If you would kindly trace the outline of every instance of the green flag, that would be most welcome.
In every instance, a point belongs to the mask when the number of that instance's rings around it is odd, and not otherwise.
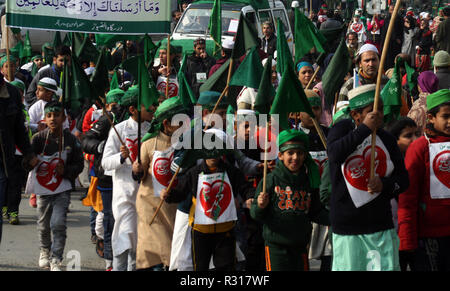
[[[257,94],[255,98],[255,102],[253,108],[253,109],[261,114],[268,114],[270,110],[270,106],[275,95],[275,90],[272,84],[272,58],[273,57],[269,56],[264,68],[261,79]]]
[[[190,109],[193,105],[197,103],[197,100],[194,93],[187,80],[184,72],[185,70],[185,66],[187,55],[186,53],[183,57],[182,63],[177,76],[179,85],[179,88],[178,95],[181,100],[184,107]]]
[[[323,47],[326,43],[326,39],[321,34],[314,25],[304,14],[299,11],[299,9],[295,9],[295,63],[299,62],[302,57],[306,54],[314,47],[315,47],[317,51],[322,53],[325,52]]]
[[[144,58],[141,54],[138,58],[138,80],[139,94],[138,109],[140,110],[142,104],[147,109],[151,106],[157,104],[160,94],[156,88],[152,78],[150,76],[147,67],[145,66],[145,62]]]
[[[210,91],[222,92],[225,88],[227,84],[227,80],[229,67],[231,58],[230,60],[229,58],[222,66],[201,85],[199,92]]]
[[[418,74],[419,74],[414,68],[409,66],[409,65],[405,60],[404,64],[407,76],[408,85],[410,93],[413,89],[414,88],[416,88],[418,83],[417,82]]]
[[[215,0],[214,3],[212,10],[208,27],[209,32],[215,43],[215,47],[213,55],[218,56],[220,52],[221,48],[222,26],[222,19],[221,15],[222,11],[221,6],[221,0]]]
[[[332,106],[334,103],[335,93],[338,92],[344,82],[344,78],[349,71],[352,65],[352,62],[344,39],[342,39],[327,68],[322,77],[322,85],[324,97],[328,105]]]
[[[20,56],[23,50],[24,44],[24,42],[22,41],[18,41],[18,42],[15,46],[10,48],[10,54],[15,57],[15,58],[20,59]]]
[[[96,98],[103,97],[104,99],[106,90],[110,87],[108,75],[107,61],[107,57],[108,51],[104,48],[103,48],[96,62],[95,70],[90,78],[90,82],[92,86],[92,95]]]
[[[400,109],[402,105],[401,99],[402,93],[402,89],[400,71],[400,66],[403,60],[399,58],[396,62],[392,76],[382,90],[380,94],[383,101],[384,119],[386,123],[392,120],[397,120],[400,114]]]
[[[270,112],[271,115],[275,114],[279,114],[279,122],[280,132],[282,130],[289,129],[288,116],[289,112],[305,112],[309,114],[313,119],[314,117],[311,107],[305,94],[303,88],[298,79],[293,69],[288,67],[284,72],[275,96]]]
[[[54,36],[52,46],[55,51],[62,45],[62,41],[60,31],[56,31]]]
[[[20,56],[21,63],[26,63],[31,59],[32,55],[32,48],[30,39],[29,35],[29,31],[27,29],[25,40],[23,44],[23,47]]]
[[[142,40],[144,43],[144,56],[146,67],[149,67],[152,62],[159,47],[160,46],[155,45],[150,37],[146,34],[143,38]]]
[[[133,40],[137,40],[141,37],[137,35],[125,35],[119,34],[121,35],[109,34],[95,34],[96,44],[98,47],[103,46],[112,47],[119,41]]]
[[[290,51],[285,34],[283,22],[278,17],[277,22],[277,70],[280,74],[284,72],[290,68],[294,69],[294,64],[291,52]]]
[[[119,66],[121,68],[122,68],[128,72],[132,75],[134,80],[136,80],[138,79],[139,71],[138,73],[139,63],[139,57],[137,56],[133,56],[123,61]]]
[[[69,46],[69,48],[72,44],[72,38],[73,32],[67,32],[62,43],[64,44],[62,45]]]
[[[98,59],[99,53],[95,46],[92,43],[87,34],[79,33],[73,33],[72,40],[72,50],[79,59],[81,61],[86,61],[90,62],[90,61],[94,62]]]
[[[118,80],[117,71],[114,71],[112,78],[110,82],[110,90],[117,89],[119,88],[119,84]]]
[[[246,18],[242,12],[240,16],[237,32],[235,38],[235,43],[232,52],[231,58],[238,59],[242,56],[246,54],[251,48],[259,45],[259,40],[258,35],[253,25]]]
[[[263,67],[261,63],[261,59],[258,52],[258,47],[252,47],[243,61],[236,70],[230,80],[229,86],[244,86],[256,89],[259,87],[263,70]]]
[[[91,103],[92,99],[90,83],[89,79],[76,56],[72,56],[71,62],[71,66],[65,65],[64,69],[63,78],[63,82],[62,87],[64,91],[64,99],[65,108],[70,110],[75,116],[80,113],[82,106],[87,103]]]

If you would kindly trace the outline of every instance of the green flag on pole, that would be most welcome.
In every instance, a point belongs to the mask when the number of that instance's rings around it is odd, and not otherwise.
[[[184,72],[187,55],[186,53],[183,57],[182,63],[177,76],[179,85],[179,91],[178,95],[184,107],[188,109],[192,108],[192,106],[196,104],[197,100],[194,93],[187,80]]]
[[[73,33],[72,40],[72,52],[78,57],[80,61],[86,61],[90,62],[90,61],[94,62],[98,59],[99,53],[99,52],[96,48],[92,43],[87,34],[79,33]]]
[[[296,63],[314,47],[315,47],[318,52],[323,53],[325,52],[323,46],[326,45],[326,39],[308,18],[304,14],[299,11],[299,9],[295,9],[295,61]]]
[[[90,82],[92,86],[92,93],[95,99],[100,97],[104,98],[106,90],[110,87],[108,75],[107,60],[107,56],[108,52],[107,52],[106,48],[103,48],[96,62],[95,70],[90,78]]]
[[[280,131],[282,130],[289,129],[288,116],[289,112],[305,112],[309,114],[313,119],[314,117],[312,110],[301,84],[292,68],[287,67],[284,72],[275,96],[270,112],[271,115],[275,114],[279,114],[279,123]]]
[[[240,16],[238,27],[235,39],[235,43],[232,52],[231,58],[238,59],[242,56],[246,54],[251,48],[259,45],[259,40],[258,35],[254,27],[247,19],[243,13],[241,13]]]
[[[286,71],[290,68],[294,71],[294,64],[291,52],[290,51],[285,34],[283,22],[278,17],[277,22],[277,72],[281,74],[282,73]]]
[[[62,41],[60,31],[56,31],[54,36],[52,46],[54,51],[58,50],[56,49],[58,48],[62,45]]]
[[[396,62],[392,76],[382,90],[380,94],[383,101],[384,119],[385,123],[389,122],[389,121],[398,119],[400,113],[400,109],[402,105],[401,99],[402,93],[402,89],[400,71],[400,66],[403,60],[399,58]]]
[[[138,78],[139,98],[138,105],[143,105],[147,110],[151,106],[157,104],[160,94],[156,88],[154,83],[149,74],[147,67],[145,66],[145,62],[144,58],[141,54],[138,58]],[[140,111],[140,106],[138,106],[138,107]]]
[[[261,63],[261,59],[258,52],[258,47],[252,47],[243,61],[236,70],[230,80],[229,86],[244,86],[256,89],[259,87],[263,70],[264,69]]]
[[[151,63],[152,63],[158,48],[159,48],[159,46],[154,44],[151,38],[146,34],[143,38],[142,40],[144,43],[144,55],[145,63],[146,67],[149,67]]]
[[[269,56],[263,70],[262,76],[256,97],[255,98],[255,102],[253,108],[256,111],[260,114],[268,114],[270,110],[270,106],[275,95],[275,90],[272,84],[272,58],[273,57]]]
[[[81,111],[82,105],[89,103],[91,103],[92,99],[91,91],[91,87],[89,79],[76,56],[72,56],[71,65],[65,65],[64,69],[63,78],[64,99],[65,108],[68,109],[75,115]]]
[[[30,39],[29,35],[29,31],[27,30],[25,39],[24,41],[22,50],[20,55],[21,63],[26,63],[31,59],[32,55],[32,48]]]
[[[119,89],[119,84],[118,80],[117,71],[114,71],[112,78],[110,82],[110,90],[117,89]]]
[[[328,105],[334,105],[335,94],[341,87],[344,82],[344,78],[351,68],[352,62],[344,39],[342,39],[338,47],[324,73],[322,77],[322,85],[324,97]]]
[[[214,3],[212,10],[208,27],[209,33],[213,39],[215,43],[215,46],[213,54],[214,56],[218,56],[220,52],[221,48],[222,26],[222,19],[221,15],[222,11],[221,4],[221,0],[215,0]]]

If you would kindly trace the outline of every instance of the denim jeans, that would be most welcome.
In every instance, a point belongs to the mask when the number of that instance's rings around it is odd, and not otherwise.
[[[3,168],[3,165],[0,165],[0,209],[2,209],[5,205],[6,195],[7,181],[8,181]],[[0,242],[1,244],[2,234],[2,228],[3,218],[1,214],[0,217]]]
[[[123,252],[123,253],[119,255],[115,255],[113,261],[113,271],[135,271],[136,269],[136,252],[130,249]]]
[[[70,201],[70,191],[60,193],[51,195],[37,195],[37,209],[38,217],[37,221],[40,244],[40,248],[43,249],[51,250],[51,257],[59,260],[63,260],[63,254],[66,241],[66,228],[67,212]],[[53,241],[51,240],[53,235]]]
[[[109,260],[113,260],[112,245],[111,241],[114,224],[114,219],[112,211],[112,190],[101,190],[101,194],[103,205],[103,211],[104,218],[103,216],[104,239],[104,259]]]

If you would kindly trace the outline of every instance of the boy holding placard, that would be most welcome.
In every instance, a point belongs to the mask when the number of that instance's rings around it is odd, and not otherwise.
[[[428,122],[425,135],[413,142],[409,147],[406,153],[405,162],[409,174],[410,186],[406,192],[399,197],[398,215],[400,244],[400,250],[414,253],[413,265],[416,271],[450,271],[450,265],[450,144],[450,90],[443,89],[427,96],[427,105],[428,111],[427,116]]]
[[[406,190],[408,186],[408,174],[405,168],[402,155],[393,136],[382,129],[383,119],[383,107],[381,103],[377,112],[373,112],[375,96],[375,84],[358,86],[349,92],[349,105],[346,109],[352,119],[345,119],[338,122],[331,128],[327,136],[329,165],[333,191],[330,204],[330,216],[332,228],[333,261],[331,270],[400,270],[398,254],[398,237],[393,224],[390,200]],[[370,171],[372,139],[371,133],[376,130],[375,176],[370,179]]]
[[[38,227],[41,251],[39,261],[39,267],[44,268],[49,268],[53,271],[60,271],[66,239],[66,221],[68,208],[70,201],[70,193],[72,190],[72,183],[81,172],[83,168],[83,159],[81,147],[77,140],[68,130],[64,130],[61,136],[61,131],[66,117],[61,103],[55,101],[51,101],[45,105],[44,110],[47,128],[34,135],[31,143],[34,153],[38,155],[40,161],[34,168],[33,172],[30,174],[27,189],[27,193],[35,193],[37,196]]]

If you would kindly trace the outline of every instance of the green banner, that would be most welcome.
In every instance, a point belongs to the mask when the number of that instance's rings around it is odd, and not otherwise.
[[[124,34],[157,34],[170,32],[171,14],[171,7],[170,1],[126,0],[48,0],[12,0],[6,2],[6,21],[8,26],[29,28],[47,30],[95,33]]]

